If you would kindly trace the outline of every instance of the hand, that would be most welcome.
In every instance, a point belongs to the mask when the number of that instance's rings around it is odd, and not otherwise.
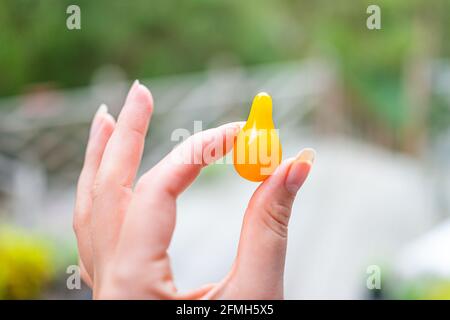
[[[93,289],[93,296],[97,299],[283,299],[283,277],[287,240],[288,223],[295,195],[307,177],[314,159],[314,151],[307,148],[296,157],[284,161],[271,176],[259,186],[251,199],[245,214],[237,256],[229,273],[218,283],[208,285],[187,293],[178,293],[174,285],[167,251],[174,230],[176,214],[176,200],[179,194],[191,184],[205,165],[221,157],[231,149],[233,139],[240,130],[241,123],[231,123],[195,134],[181,144],[139,179],[133,188],[135,178],[141,159],[145,138],[153,109],[153,99],[148,89],[136,81],[132,87],[116,123],[103,105],[94,118],[86,152],[85,161],[78,183],[74,219],[74,228],[77,238],[83,280]],[[202,161],[195,163],[191,161],[174,161],[175,157],[184,156],[194,149],[193,155]],[[198,152],[212,147],[220,150],[208,161]]]

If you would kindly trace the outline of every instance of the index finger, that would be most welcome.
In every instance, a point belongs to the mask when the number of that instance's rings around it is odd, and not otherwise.
[[[130,247],[145,249],[145,258],[159,258],[164,256],[170,242],[175,224],[176,206],[176,198],[186,187],[190,185],[200,172],[201,168],[220,158],[231,150],[234,138],[240,130],[241,123],[235,122],[201,132],[190,137],[142,177],[136,186],[132,201],[123,226],[119,248],[119,253],[123,251],[130,255]],[[210,150],[216,151],[209,153]]]

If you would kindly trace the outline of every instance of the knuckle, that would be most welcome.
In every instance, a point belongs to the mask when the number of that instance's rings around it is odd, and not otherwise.
[[[75,234],[76,235],[78,236],[80,229],[79,222],[78,224],[78,219],[76,218],[74,218],[72,224],[72,228]]]
[[[281,202],[271,202],[264,206],[263,207],[264,213],[263,217],[263,221],[270,230],[281,237],[286,238],[288,231],[288,226],[291,213],[291,205]]]
[[[137,140],[142,140],[146,138],[146,133],[147,133],[145,129],[141,126],[130,126],[129,129],[130,134]]]
[[[90,220],[89,213],[90,213],[88,208],[78,200],[75,206],[75,208],[72,221],[72,227],[75,234],[78,237],[80,233],[83,230],[89,225]]]
[[[146,137],[147,131],[144,125],[140,124],[136,124],[122,123],[121,130],[118,131],[121,137],[124,138],[129,141],[129,143],[133,145],[134,147],[138,147]]]
[[[112,271],[110,275],[112,283],[117,286],[119,287],[123,287],[131,282],[130,281],[130,280],[134,280],[133,278],[135,275],[131,267],[128,263],[123,262],[121,263],[116,263],[115,266],[114,271]]]
[[[75,214],[74,217],[72,224],[72,227],[76,235],[79,236],[80,233],[88,226],[88,222],[87,215],[83,214]]]
[[[106,182],[103,181],[97,177],[94,182],[91,192],[92,199],[94,202],[99,198],[105,193],[105,188]]]

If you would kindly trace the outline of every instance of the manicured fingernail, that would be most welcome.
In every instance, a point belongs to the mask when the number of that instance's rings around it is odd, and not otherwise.
[[[144,85],[139,82],[139,80],[135,80],[131,88],[126,100],[126,104],[129,103],[147,107],[153,105],[153,99],[150,90]]]
[[[314,162],[316,153],[314,149],[310,148],[305,148],[300,152],[296,158],[296,161],[301,162],[308,162],[311,166]]]
[[[96,112],[94,117],[92,126],[90,132],[90,136],[92,136],[97,132],[101,125],[102,119],[102,115],[107,114],[108,112],[108,108],[106,104],[101,104]]]
[[[136,79],[133,83],[129,91],[127,98],[127,100],[134,98],[136,94],[137,90],[140,85],[140,84],[139,80]]]
[[[298,191],[306,179],[308,175],[315,158],[315,152],[312,148],[308,148],[303,150],[298,154],[296,158],[292,164],[285,182],[285,185],[288,190],[289,191],[294,194]]]
[[[104,114],[107,114],[108,112],[108,108],[106,104],[101,104],[98,109],[96,113],[96,117],[98,115]]]

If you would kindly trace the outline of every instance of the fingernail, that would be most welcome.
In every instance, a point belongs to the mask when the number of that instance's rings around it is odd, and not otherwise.
[[[100,105],[96,113],[96,116],[102,114],[106,114],[108,113],[108,109],[107,105],[103,103],[103,104]]]
[[[130,90],[126,100],[126,103],[136,103],[140,105],[140,106],[144,106],[148,107],[153,105],[153,99],[150,90],[144,85],[139,82],[139,80],[135,80]]]
[[[127,99],[127,100],[134,96],[136,91],[140,84],[139,80],[136,79],[133,83],[129,91],[129,93]]]
[[[305,148],[300,152],[296,158],[296,161],[301,162],[308,162],[311,166],[314,162],[316,153],[314,149],[310,148]]]
[[[288,175],[286,179],[285,185],[288,191],[294,194],[296,194],[306,179],[308,175],[315,158],[315,151],[310,148],[306,148],[299,153],[292,164],[289,170]]]
[[[108,108],[106,104],[101,104],[96,112],[94,116],[93,123],[90,132],[90,136],[93,136],[98,130],[101,124],[102,117],[101,116],[108,113]]]

